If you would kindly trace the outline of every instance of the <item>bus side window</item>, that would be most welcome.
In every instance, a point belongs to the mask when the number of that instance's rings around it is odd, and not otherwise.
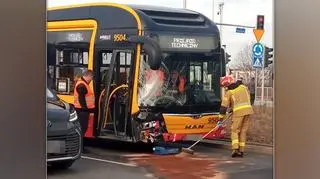
[[[103,90],[105,86],[105,81],[108,74],[110,62],[111,62],[112,55],[112,51],[103,51],[101,52],[100,71],[100,84],[101,90]]]
[[[132,54],[133,53],[125,51],[127,52],[120,52],[120,54],[116,60],[117,60],[119,69],[117,69],[117,64],[114,70],[114,75],[113,75],[111,84],[127,84],[129,83],[131,64],[132,58]],[[112,55],[112,51],[110,50],[108,51],[103,51],[102,54],[101,65],[100,69],[101,77],[101,88],[103,89],[106,76],[108,74],[110,62],[111,62]],[[116,73],[118,73],[118,78],[120,79],[116,79]]]
[[[120,84],[128,84],[129,82],[130,70],[132,57],[132,53],[130,52],[121,52],[120,55],[120,78],[119,80]]]
[[[61,94],[69,94],[73,93],[73,89],[76,82],[81,76],[82,73],[87,69],[88,61],[88,49],[72,48],[64,48],[62,49],[56,49],[56,63],[55,67],[56,67],[55,71],[56,87],[57,92]],[[66,83],[68,83],[64,89],[59,89],[59,86],[58,81],[63,81],[63,80],[68,82]]]

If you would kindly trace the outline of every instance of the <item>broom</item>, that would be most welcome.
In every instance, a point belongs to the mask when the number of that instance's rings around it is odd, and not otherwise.
[[[228,113],[228,114],[223,121],[220,122],[220,120],[217,124],[216,127],[215,127],[212,129],[207,133],[199,139],[193,144],[187,148],[181,148],[181,152],[187,153],[192,155],[194,154],[194,150],[190,149],[193,147],[202,140],[206,137],[212,132],[216,130],[221,126],[230,118],[232,113]]]

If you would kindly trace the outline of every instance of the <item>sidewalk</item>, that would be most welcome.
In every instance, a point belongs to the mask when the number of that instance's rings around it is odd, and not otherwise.
[[[266,154],[269,155],[273,155],[273,147],[272,145],[262,144],[258,143],[248,142],[246,146],[246,151],[256,153]],[[206,147],[213,147],[218,148],[227,149],[231,150],[231,141],[227,139],[213,140],[207,139],[205,139],[201,141],[198,145],[202,145]],[[184,142],[184,143],[188,143],[189,145],[195,142],[198,138],[199,137],[193,136],[189,136]]]
[[[260,144],[252,143],[248,143],[246,146],[246,151],[250,152],[266,154],[271,155],[273,155],[273,146]],[[209,145],[214,146],[219,148],[230,149],[231,149],[231,141],[223,140],[203,140],[201,143],[208,146]]]

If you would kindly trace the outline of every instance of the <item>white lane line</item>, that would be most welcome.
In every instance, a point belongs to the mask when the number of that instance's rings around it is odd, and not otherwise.
[[[121,156],[125,157],[148,157],[153,155],[150,154],[125,154]]]
[[[137,165],[131,163],[127,163],[119,162],[108,160],[96,158],[89,157],[85,156],[81,156],[81,158],[91,160],[98,161],[102,162],[115,164],[120,165],[132,167],[137,167]]]

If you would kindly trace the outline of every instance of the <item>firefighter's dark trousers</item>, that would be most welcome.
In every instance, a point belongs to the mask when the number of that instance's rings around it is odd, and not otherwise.
[[[245,149],[247,131],[249,127],[249,121],[250,123],[249,115],[245,115],[247,116],[232,117],[231,133],[232,147],[233,150],[239,149],[240,152],[244,152],[244,147]]]

